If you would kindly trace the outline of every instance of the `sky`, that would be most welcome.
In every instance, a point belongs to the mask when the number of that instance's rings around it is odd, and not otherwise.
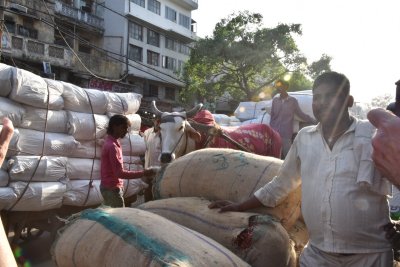
[[[192,17],[197,23],[197,33],[199,37],[211,36],[216,23],[235,12],[247,10],[251,12],[257,12],[263,15],[263,22],[265,27],[274,27],[281,23],[298,23],[302,25],[302,35],[296,38],[297,44],[300,50],[307,58],[309,63],[319,59],[323,53],[332,57],[331,69],[344,74],[349,78],[351,86],[351,93],[354,97],[356,102],[369,103],[372,98],[386,94],[390,94],[394,99],[396,87],[394,83],[400,79],[400,0],[329,0],[243,0],[198,0],[198,9],[192,12]]]

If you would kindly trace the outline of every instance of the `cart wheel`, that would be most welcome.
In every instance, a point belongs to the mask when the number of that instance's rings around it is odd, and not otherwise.
[[[26,227],[21,232],[20,238],[23,240],[27,241],[34,240],[41,236],[42,235],[44,231],[39,229],[34,228]]]

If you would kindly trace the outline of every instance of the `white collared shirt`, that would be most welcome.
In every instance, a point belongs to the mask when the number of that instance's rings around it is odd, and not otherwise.
[[[361,122],[354,118],[352,125],[336,142],[331,151],[323,137],[320,124],[303,128],[298,134],[276,178],[253,194],[266,206],[274,206],[287,196],[287,194],[302,184],[302,211],[310,236],[310,243],[323,251],[335,253],[368,253],[386,251],[391,250],[391,245],[385,237],[385,233],[382,227],[390,221],[387,196],[372,188],[358,183],[357,179],[374,173],[373,163],[370,157],[372,146],[363,147],[360,151],[355,151],[354,145],[355,139],[355,128]]]

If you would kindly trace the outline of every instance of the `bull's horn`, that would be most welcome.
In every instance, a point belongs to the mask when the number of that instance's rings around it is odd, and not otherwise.
[[[160,111],[156,106],[156,104],[154,100],[151,103],[151,110],[156,116],[156,117],[160,118],[163,113],[163,112]]]
[[[187,112],[186,113],[186,118],[190,118],[196,115],[197,112],[200,111],[203,105],[204,104],[199,103],[201,104],[196,105],[194,108]]]

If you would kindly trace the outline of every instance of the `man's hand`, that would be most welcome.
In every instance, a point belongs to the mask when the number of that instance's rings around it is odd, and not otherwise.
[[[3,127],[0,134],[0,142],[3,142],[9,138],[11,138],[13,134],[14,130],[14,127],[12,122],[9,118],[5,117],[4,117],[2,122],[3,126]]]
[[[214,201],[208,206],[210,209],[214,209],[218,208],[220,209],[219,212],[236,211],[241,211],[239,207],[239,204],[229,201],[225,200],[217,200],[219,201]]]
[[[144,176],[148,177],[156,175],[157,173],[160,169],[159,167],[151,167],[144,170]]]
[[[383,175],[385,177],[398,187],[400,186],[400,119],[390,112],[380,109],[373,109],[368,114],[368,119],[377,129],[377,134],[372,138],[372,143],[374,150],[372,156],[372,158],[377,168]]]

